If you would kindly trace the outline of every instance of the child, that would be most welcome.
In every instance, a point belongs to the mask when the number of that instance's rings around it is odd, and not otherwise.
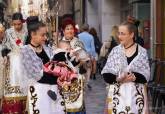
[[[75,67],[81,71],[82,71],[81,63],[83,63],[89,60],[90,60],[90,59],[86,52],[82,48],[78,47],[75,49],[71,49],[71,46],[69,42],[67,41],[61,40],[60,42],[59,40],[58,47],[55,51],[54,53],[55,53],[54,57],[53,58],[54,61],[65,61],[65,63],[69,64],[69,66],[73,68],[74,67]],[[79,72],[80,74],[84,74],[85,72],[85,71],[83,72]],[[69,63],[71,62],[72,64]],[[81,68],[78,68],[79,67]]]
[[[58,48],[56,49],[54,53],[55,53],[51,62],[46,64],[44,68],[44,71],[50,73],[54,74],[53,75],[58,77],[57,82],[59,86],[59,89],[62,95],[65,102],[66,111],[68,112],[70,108],[71,109],[82,109],[83,105],[83,80],[84,80],[82,75],[80,74],[78,70],[79,68],[79,64],[88,57],[85,52],[81,49],[79,48],[75,49],[71,49],[70,43],[67,41],[60,40],[58,44]],[[56,96],[54,91],[49,90],[48,93],[49,96],[53,98],[57,97]],[[76,105],[74,104],[79,103]]]
[[[70,73],[71,76],[71,72],[73,74],[75,75],[72,75],[75,79],[76,78],[75,73],[76,75],[77,71],[75,67],[73,67],[79,64],[79,61],[76,61],[76,60],[75,56],[73,59],[73,54],[74,53],[70,52],[71,48],[70,43],[68,41],[64,41],[63,40],[59,41],[58,45],[55,51],[54,50],[54,55],[52,61],[44,65],[44,72],[51,74],[52,76],[56,76],[58,77],[57,81],[58,85],[63,86],[68,80],[70,84],[71,78],[69,79],[64,79],[62,78],[67,78],[67,76],[66,75]],[[56,100],[56,96],[57,97],[55,93],[51,89],[50,91],[49,89],[48,94],[53,100]]]

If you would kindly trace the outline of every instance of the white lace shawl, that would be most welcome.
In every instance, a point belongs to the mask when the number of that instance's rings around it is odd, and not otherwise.
[[[21,49],[22,61],[25,72],[27,78],[28,77],[29,79],[34,78],[32,79],[39,80],[43,75],[43,63],[41,59],[41,58],[38,57],[35,52],[29,45],[26,45]],[[44,46],[44,49],[46,53],[50,59],[52,58],[53,54],[52,50],[48,47]]]
[[[7,45],[8,48],[14,50],[12,49],[17,49],[18,48],[19,50],[20,46],[22,47],[22,45],[24,45],[27,35],[28,34],[26,24],[23,24],[22,31],[21,29],[20,33],[19,33],[14,30],[14,27],[12,27],[6,30],[5,35],[5,37],[3,41],[5,45]],[[21,45],[19,45],[16,44],[16,40],[19,38],[21,41]]]
[[[141,74],[145,76],[146,80],[149,81],[150,75],[150,70],[148,58],[147,52],[144,48],[139,45],[138,46],[138,55],[133,59],[129,65],[129,70],[128,67],[127,59],[124,53],[124,49],[122,45],[120,45],[115,47],[114,47],[108,57],[108,59],[101,73],[102,74],[107,73],[111,73],[118,76],[120,72],[126,71],[126,69],[130,72],[136,72]]]

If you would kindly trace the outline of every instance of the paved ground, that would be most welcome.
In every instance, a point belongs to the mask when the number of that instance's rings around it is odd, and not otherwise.
[[[105,104],[106,92],[105,88],[105,84],[102,78],[100,77],[102,76],[97,75],[96,78],[97,78],[96,80],[92,80],[91,82],[92,90],[87,89],[86,92],[85,99],[86,97],[85,101],[86,105],[87,114],[103,114],[103,112]]]
[[[106,93],[106,87],[102,77],[99,75],[97,75],[97,80],[92,80],[91,82],[92,90],[87,89],[86,92],[85,97],[85,101],[87,114],[103,114],[105,105]],[[153,107],[151,107],[151,96],[149,99],[149,108],[150,110],[149,114],[156,114],[150,111],[153,109]],[[165,114],[165,105],[163,108],[162,114]]]

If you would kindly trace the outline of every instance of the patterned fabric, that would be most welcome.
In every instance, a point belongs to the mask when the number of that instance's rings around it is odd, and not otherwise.
[[[111,52],[108,57],[107,64],[106,62],[105,66],[102,71],[102,75],[104,73],[111,73],[118,76],[120,74],[118,73],[127,72],[136,72],[141,74],[144,75],[147,80],[148,81],[150,77],[150,70],[148,58],[147,53],[145,49],[139,45],[137,46],[139,47],[138,50],[138,54],[130,64],[128,69],[128,65],[126,57],[124,53],[124,48],[120,45],[118,46],[113,48]]]
[[[82,75],[79,75],[78,78],[78,80],[74,80],[69,86],[66,86],[66,85],[60,89],[62,90],[60,91],[62,95],[65,102],[65,107],[67,112],[78,112],[82,110],[84,105],[83,104],[83,100],[84,92],[83,94],[84,84],[84,80]]]
[[[71,40],[67,40],[64,36],[62,39],[62,40],[67,41],[69,41],[72,49],[74,49],[78,47],[82,48],[83,49],[84,49],[84,45],[83,44],[79,39],[75,37]]]
[[[3,42],[5,43],[5,46],[6,44],[8,48],[14,51],[21,46],[22,46],[26,43],[25,42],[28,32],[27,34],[27,30],[26,25],[23,25],[23,27],[21,31],[19,32],[15,31],[13,26],[12,28],[6,30],[5,34],[5,38]]]
[[[9,98],[11,99],[4,98],[3,101],[2,108],[3,110],[2,109],[3,114],[11,114],[9,113],[16,114],[25,114],[26,102],[27,97],[18,97],[16,98]]]
[[[6,30],[5,37],[3,41],[4,47],[3,49],[6,48],[10,49],[11,51],[7,56],[9,57],[8,62],[10,64],[7,64],[5,69],[4,71],[5,83],[4,96],[7,97],[11,97],[26,96],[26,93],[25,95],[23,87],[21,87],[22,80],[24,80],[24,79],[22,75],[23,73],[24,75],[22,66],[20,50],[24,43],[23,43],[27,34],[26,24],[25,26],[24,24],[22,29],[19,33],[13,29],[15,28],[13,27],[11,28]]]
[[[63,36],[62,40],[69,41],[72,49],[80,48],[84,50],[84,46],[82,42],[77,38],[75,37],[71,40],[66,40],[65,36],[64,38]],[[69,104],[68,102],[68,106],[72,108],[74,110],[72,107],[77,107],[80,105],[78,104],[83,104],[83,105],[85,108],[84,104],[85,105],[83,100],[84,94],[83,96],[84,92],[84,89],[81,88],[81,94],[77,101]],[[86,112],[84,108],[81,112],[80,110],[77,111],[68,111],[67,114],[86,114]],[[78,54],[80,54],[80,55],[84,52]],[[82,85],[81,85],[82,87],[84,86]],[[75,104],[78,103],[77,105]],[[84,103],[81,103],[82,102]]]
[[[82,61],[86,61],[90,60],[90,56],[89,55],[86,51],[83,44],[79,39],[75,37],[71,40],[66,40],[65,36],[64,38],[63,36],[62,40],[67,41],[69,41],[72,49],[76,49],[74,50],[78,49],[77,53],[79,54],[79,59]]]
[[[25,45],[21,50],[22,60],[23,66],[25,70],[25,73],[29,80],[30,79],[39,80],[43,75],[43,63],[41,59],[37,56],[35,52],[30,45]],[[44,46],[44,49],[47,54],[49,58],[51,58],[53,54],[51,49],[48,47]]]
[[[34,84],[29,86],[28,91],[28,110],[29,110],[28,114],[65,114],[64,109],[65,109],[64,106],[64,102],[61,95],[60,94],[59,89],[58,91],[58,86],[56,85],[42,84],[37,82]],[[56,93],[57,97],[57,99],[55,101],[50,98],[47,93],[48,90],[51,90]]]
[[[43,63],[41,59],[37,55],[30,45],[27,45],[23,47],[21,51],[22,57],[22,61],[24,70],[26,75],[25,75],[27,79],[21,83],[28,86],[27,90],[28,90],[28,104],[27,108],[29,112],[27,113],[32,114],[64,114],[64,106],[60,105],[63,104],[64,104],[61,96],[59,92],[58,87],[57,85],[53,85],[40,83],[36,82],[43,76]],[[57,97],[57,100],[55,101],[50,98],[47,93],[50,89],[51,90],[56,93]],[[52,57],[52,51],[49,47],[43,46],[43,48],[46,53],[51,60]]]
[[[13,29],[15,28],[11,28],[7,30],[6,29],[5,37],[3,41],[4,45],[6,46],[5,48],[11,49],[11,52],[7,55],[9,59],[8,60],[7,64],[6,64],[3,72],[4,76],[4,89],[3,94],[4,94],[2,102],[2,113],[18,113],[23,114],[25,110],[26,99],[26,95],[27,95],[25,91],[28,91],[23,87],[21,85],[23,79],[24,81],[23,77],[24,73],[23,72],[20,55],[20,49],[23,45],[24,39],[26,36],[27,31],[25,26],[23,26],[22,30],[18,33]]]
[[[126,113],[133,114],[148,114],[148,110],[147,95],[146,89],[144,84],[137,83],[131,82],[127,82],[129,83],[117,83],[109,85],[107,101],[108,114],[128,114]],[[144,75],[147,80],[148,81],[150,77],[150,71],[148,59],[146,50],[139,45],[138,46],[138,55],[133,59],[129,65],[128,65],[126,57],[124,53],[123,47],[120,45],[112,49],[111,53],[110,53],[106,64],[102,71],[102,75],[104,73],[111,73],[118,76],[121,76],[123,72],[136,72]]]
[[[23,114],[25,110],[26,98],[27,92],[26,92],[27,90],[22,86],[21,85],[22,80],[24,80],[23,78],[23,74],[22,69],[20,55],[19,53],[14,53],[13,51],[11,52],[10,52],[8,56],[9,56],[8,64],[6,64],[3,72],[4,76],[4,86],[3,95],[2,110],[3,113],[18,113]]]

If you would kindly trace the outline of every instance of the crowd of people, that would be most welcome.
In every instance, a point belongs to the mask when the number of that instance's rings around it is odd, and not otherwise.
[[[85,102],[84,99],[85,89],[92,90],[90,79],[96,80],[96,73],[101,74],[108,85],[108,93],[107,97],[105,114],[133,113],[136,114],[148,114],[147,109],[148,105],[147,102],[146,84],[150,77],[150,72],[148,58],[146,50],[136,41],[137,35],[137,27],[134,22],[129,19],[125,22],[118,26],[113,26],[111,36],[105,42],[101,43],[95,28],[91,28],[86,23],[81,26],[80,33],[76,30],[74,21],[70,18],[64,19],[61,26],[62,34],[54,32],[52,34],[52,38],[48,38],[47,33],[49,32],[45,23],[41,22],[37,16],[31,16],[24,20],[21,13],[14,13],[12,17],[12,27],[6,30],[4,26],[0,23],[0,52],[1,50],[0,59],[0,99],[1,105],[0,109],[3,114],[27,114],[25,113],[34,114],[86,114]],[[99,69],[99,72],[95,69]]]

